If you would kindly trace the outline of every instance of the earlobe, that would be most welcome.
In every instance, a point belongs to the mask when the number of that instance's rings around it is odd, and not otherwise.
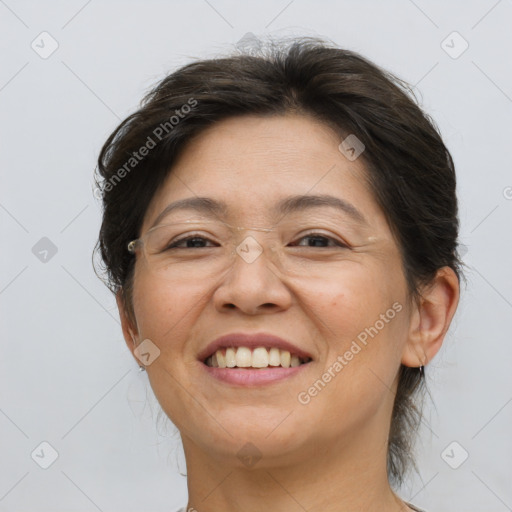
[[[440,349],[457,307],[459,299],[459,281],[453,269],[449,267],[444,267],[438,270],[432,282],[423,289],[419,298],[411,321],[408,339],[402,354],[402,362],[405,366],[414,367],[424,366],[433,359]]]

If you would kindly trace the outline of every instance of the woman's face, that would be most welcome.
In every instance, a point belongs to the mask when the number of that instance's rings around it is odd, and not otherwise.
[[[189,453],[196,449],[239,466],[247,463],[242,454],[263,457],[259,464],[298,459],[341,446],[385,451],[397,374],[407,340],[411,313],[399,250],[382,212],[363,178],[363,158],[349,159],[339,150],[341,139],[326,126],[308,118],[292,115],[280,117],[245,116],[219,122],[190,142],[147,211],[142,232],[147,231],[167,205],[178,200],[199,196],[226,203],[225,221],[233,226],[271,228],[280,220],[272,208],[290,196],[329,195],[351,206],[341,209],[324,204],[290,212],[291,226],[298,225],[296,234],[287,228],[283,253],[286,263],[279,267],[266,251],[250,262],[237,253],[224,271],[198,280],[190,270],[195,264],[205,266],[215,255],[187,263],[188,272],[180,272],[180,263],[156,273],[140,252],[137,257],[133,296],[137,343],[149,339],[161,352],[147,367],[150,383],[164,411],[180,430],[185,448]],[[219,336],[239,332],[271,334],[283,338],[310,356],[311,361],[291,371],[277,368],[284,377],[264,382],[257,377],[269,369],[211,369],[198,357]],[[160,225],[199,216],[197,211],[175,211],[160,221]],[[264,245],[265,233],[248,230],[240,239],[250,236]],[[241,383],[241,372],[257,376],[251,383]],[[218,378],[228,372],[238,372],[236,378]],[[205,250],[197,245],[188,251]],[[329,238],[347,245],[333,244]]]

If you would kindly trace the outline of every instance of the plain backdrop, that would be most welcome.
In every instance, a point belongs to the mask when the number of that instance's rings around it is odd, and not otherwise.
[[[512,389],[510,320],[512,311],[512,148],[511,1],[323,1],[289,0],[246,2],[222,0],[160,1],[45,1],[1,0],[0,5],[1,228],[0,307],[0,512],[87,511],[168,512],[187,502],[184,458],[173,425],[157,419],[159,408],[144,373],[140,373],[123,340],[114,298],[92,271],[91,256],[100,224],[100,204],[93,194],[93,173],[101,145],[120,120],[136,109],[143,94],[167,73],[197,58],[213,57],[233,49],[248,32],[258,37],[304,35],[327,37],[343,48],[357,51],[415,86],[424,109],[435,119],[456,163],[460,204],[461,248],[467,268],[460,306],[442,350],[427,368],[430,393],[417,448],[419,470],[400,491],[403,497],[431,512],[503,512],[512,509]]]

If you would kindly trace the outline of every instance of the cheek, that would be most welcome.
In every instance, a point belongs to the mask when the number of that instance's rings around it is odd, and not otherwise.
[[[296,292],[308,306],[313,309],[332,324],[347,327],[351,326],[350,335],[358,334],[353,330],[362,329],[371,325],[397,301],[402,304],[405,299],[405,280],[400,268],[394,268],[395,264],[384,265],[378,261],[362,261],[353,263],[337,270],[331,279],[317,280],[301,280],[300,287],[296,286]]]
[[[310,402],[304,407],[302,419],[304,429],[311,422],[311,429],[318,418],[325,418],[321,435],[338,437],[342,433],[348,434],[363,428],[370,423],[370,419],[380,415],[392,405],[394,381],[400,364],[400,356],[407,324],[406,318],[405,298],[401,281],[395,276],[375,275],[366,268],[360,272],[353,271],[325,285],[322,290],[314,291],[315,303],[310,307],[314,308],[317,328],[322,331],[324,353],[313,378],[308,381],[302,391],[301,399]]]
[[[158,357],[146,370],[153,391],[162,408],[174,424],[184,429],[183,419],[188,417],[188,411],[196,411],[197,405],[191,394],[182,390],[192,387],[189,381],[190,368],[184,358],[185,344],[195,323],[203,301],[207,299],[204,295],[204,288],[199,289],[192,283],[178,283],[166,282],[141,270],[135,277],[133,296],[134,309],[140,340],[150,339],[160,350]]]
[[[135,277],[133,297],[134,309],[140,337],[153,339],[162,342],[167,339],[172,339],[176,337],[176,332],[185,329],[194,318],[194,309],[198,307],[204,292],[204,288],[198,289],[193,282],[167,282],[160,278],[144,271],[139,271]]]
[[[343,371],[338,372],[341,377],[336,381],[355,390],[359,386],[381,378],[388,386],[392,383],[399,365],[402,348],[406,338],[407,327],[405,302],[406,298],[405,280],[399,266],[395,269],[391,264],[386,267],[378,261],[367,265],[358,264],[352,265],[334,279],[325,282],[320,286],[312,281],[310,286],[303,289],[304,296],[312,297],[308,304],[314,315],[310,315],[326,341],[324,365],[331,366],[340,355],[344,358]]]

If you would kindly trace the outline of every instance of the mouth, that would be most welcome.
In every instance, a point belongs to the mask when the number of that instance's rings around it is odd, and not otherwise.
[[[225,368],[248,369],[283,368],[287,368],[300,366],[309,363],[312,359],[307,356],[299,356],[298,354],[276,347],[261,346],[253,348],[245,346],[239,346],[237,347],[221,347],[203,360],[204,365],[211,367]]]
[[[237,332],[224,335],[212,342],[199,353],[197,357],[207,375],[226,384],[237,386],[255,386],[268,385],[291,378],[304,372],[313,361],[313,357],[303,349],[289,341],[268,333],[249,333]]]

